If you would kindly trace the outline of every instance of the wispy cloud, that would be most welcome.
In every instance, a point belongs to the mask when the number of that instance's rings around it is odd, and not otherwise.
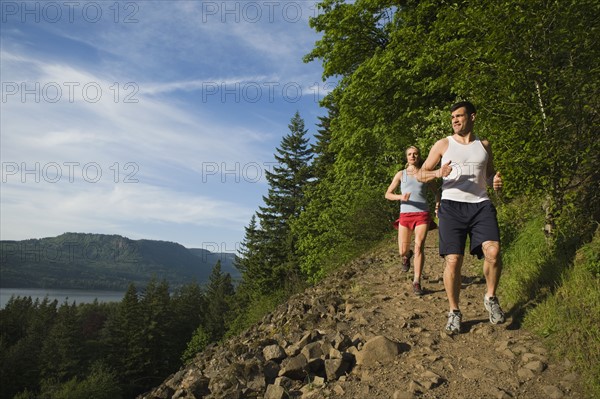
[[[309,2],[205,2],[182,1],[92,2],[102,8],[102,18],[93,23],[80,15],[85,3],[79,4],[73,22],[64,19],[55,23],[23,23],[18,15],[3,26],[1,128],[2,186],[1,231],[2,239],[48,236],[68,231],[106,232],[156,239],[169,232],[171,240],[189,243],[197,241],[241,241],[245,225],[262,200],[266,189],[264,175],[273,160],[273,154],[295,110],[315,119],[319,109],[315,98],[326,94],[327,87],[309,88],[321,78],[317,65],[304,65],[301,60],[316,38],[305,23],[312,12]],[[282,88],[301,89],[298,97],[294,92],[284,93]],[[255,90],[263,90],[259,99]]]

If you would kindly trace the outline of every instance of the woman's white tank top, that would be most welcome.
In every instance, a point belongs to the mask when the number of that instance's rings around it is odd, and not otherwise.
[[[474,141],[466,145],[459,144],[452,136],[448,136],[448,147],[442,158],[442,165],[451,160],[452,171],[450,175],[443,179],[441,198],[454,201],[472,203],[482,202],[489,199],[487,192],[487,184],[486,180],[487,164],[489,156],[480,140],[476,137]]]

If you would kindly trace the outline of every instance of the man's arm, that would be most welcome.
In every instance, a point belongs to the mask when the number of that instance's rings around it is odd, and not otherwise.
[[[435,170],[435,168],[440,162],[445,151],[447,150],[448,144],[447,137],[436,142],[430,151],[427,158],[419,171],[416,175],[417,180],[424,183],[429,182],[435,179],[448,176],[451,172],[450,161],[446,164],[442,165],[440,169]]]
[[[481,142],[485,149],[488,154],[489,159],[488,160],[486,172],[486,178],[488,185],[492,186],[494,190],[498,190],[502,188],[502,183],[503,185],[502,178],[500,172],[496,172],[494,167],[494,163],[492,150],[490,142],[487,140],[482,140]]]

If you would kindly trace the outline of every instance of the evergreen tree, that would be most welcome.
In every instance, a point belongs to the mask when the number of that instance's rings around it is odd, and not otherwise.
[[[193,282],[178,289],[173,295],[171,301],[171,307],[174,320],[172,328],[169,334],[170,340],[173,341],[173,355],[180,355],[185,351],[188,346],[188,342],[192,339],[194,333],[199,326],[203,325],[205,316],[206,306],[206,301],[204,291],[197,282]]]
[[[0,326],[2,330],[0,341],[0,398],[11,398],[17,393],[25,389],[33,392],[38,390],[41,376],[41,360],[42,346],[56,318],[58,301],[46,299],[33,301],[29,298],[18,298],[9,300],[5,308],[0,311]]]
[[[234,288],[229,274],[223,274],[221,270],[221,262],[218,260],[209,277],[209,282],[206,289],[206,296],[207,306],[204,326],[204,330],[210,338],[211,342],[217,341],[223,337],[226,331],[226,326],[225,321],[230,308],[230,299],[234,293]]]
[[[240,246],[240,256],[236,256],[235,263],[236,268],[242,273],[242,280],[247,280],[246,275],[248,273],[252,273],[256,269],[253,265],[260,263],[259,248],[260,250],[260,232],[256,220],[256,213],[251,218],[249,225],[245,229],[245,236]]]
[[[80,375],[83,371],[81,367],[81,363],[83,346],[83,338],[81,332],[81,328],[77,314],[77,308],[75,302],[69,304],[65,302],[59,307],[55,321],[42,345],[41,359],[42,367],[42,377],[53,379],[63,382],[74,376]]]
[[[146,373],[148,365],[148,351],[147,340],[144,334],[144,316],[137,289],[132,282],[114,313],[109,314],[103,333],[105,343],[107,347],[106,361],[116,370],[123,388],[124,396],[132,396],[142,391],[146,382]]]
[[[164,280],[159,283],[153,278],[147,285],[140,303],[143,314],[142,334],[146,347],[145,370],[144,379],[154,379],[156,383],[160,383],[164,377],[166,377],[172,369],[175,369],[179,362],[179,354],[173,350],[171,337],[168,332],[172,329],[173,317],[170,306],[170,296],[168,283]]]
[[[310,162],[312,158],[312,151],[309,147],[304,122],[297,111],[289,125],[290,133],[282,138],[280,147],[276,149],[275,159],[279,163],[270,171],[266,171],[266,178],[269,184],[268,195],[263,197],[265,206],[259,207],[258,217],[260,221],[260,229],[254,228],[247,240],[251,239],[256,241],[254,254],[258,259],[247,260],[253,267],[252,274],[248,270],[245,276],[253,281],[254,285],[261,292],[268,293],[278,288],[282,288],[300,274],[296,254],[296,239],[291,232],[290,222],[298,217],[305,207],[304,194],[305,187],[311,178]]]

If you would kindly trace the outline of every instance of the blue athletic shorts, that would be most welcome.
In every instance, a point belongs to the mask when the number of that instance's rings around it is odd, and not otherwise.
[[[465,249],[467,234],[470,239],[470,251],[471,255],[476,255],[479,259],[483,258],[482,243],[486,241],[500,241],[500,237],[496,210],[493,204],[488,200],[478,203],[467,203],[448,200],[442,200],[438,210],[439,226],[439,250],[440,256],[454,254],[463,255]]]

